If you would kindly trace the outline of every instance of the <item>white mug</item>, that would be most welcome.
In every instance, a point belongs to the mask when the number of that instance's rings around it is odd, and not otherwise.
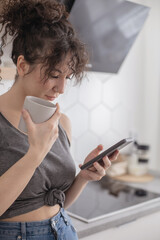
[[[31,96],[27,96],[25,99],[23,107],[25,109],[28,111],[31,117],[33,122],[36,123],[41,123],[46,121],[53,115],[56,110],[56,105],[51,102],[48,101],[37,97]],[[22,132],[27,133],[27,127],[24,120],[22,116],[21,115],[20,121],[18,127]]]

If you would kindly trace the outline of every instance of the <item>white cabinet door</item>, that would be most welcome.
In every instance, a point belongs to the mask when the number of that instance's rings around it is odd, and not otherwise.
[[[80,239],[82,240],[98,240],[96,239],[105,240],[109,240],[107,239],[116,240],[160,240],[160,212],[159,212],[152,214],[136,220],[136,221],[111,229],[83,238]]]

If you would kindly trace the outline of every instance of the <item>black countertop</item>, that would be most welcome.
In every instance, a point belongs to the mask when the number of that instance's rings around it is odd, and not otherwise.
[[[130,206],[128,206],[123,209],[119,211],[118,209],[105,216],[99,219],[92,221],[88,223],[84,221],[76,219],[75,217],[72,217],[72,221],[77,231],[79,238],[82,238],[93,234],[102,231],[118,226],[122,225],[129,222],[133,221],[139,218],[160,210],[160,196],[159,198],[160,190],[160,174],[155,172],[151,171],[152,175],[154,175],[154,179],[150,182],[144,183],[123,183],[123,185],[125,185],[144,190],[156,193],[158,194],[158,197],[152,200],[148,200],[141,204],[141,203],[136,205]],[[93,195],[89,195],[89,196],[87,200],[89,203],[92,196]],[[103,185],[104,189],[101,191],[106,191],[104,186]],[[73,209],[76,208],[73,204]],[[105,183],[105,179],[104,178],[103,183]],[[84,202],[83,202],[82,206],[86,203]],[[96,194],[98,194],[97,190],[96,189]],[[70,210],[69,208],[68,211]]]

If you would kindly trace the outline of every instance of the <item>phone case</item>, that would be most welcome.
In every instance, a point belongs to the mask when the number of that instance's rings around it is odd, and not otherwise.
[[[120,150],[121,149],[127,145],[133,142],[134,141],[133,138],[127,138],[123,139],[117,143],[106,150],[104,151],[100,154],[88,162],[84,164],[81,166],[81,170],[87,169],[88,168],[92,166],[94,162],[98,161],[98,162],[102,160],[103,157],[107,155],[108,157],[112,155],[116,150]]]

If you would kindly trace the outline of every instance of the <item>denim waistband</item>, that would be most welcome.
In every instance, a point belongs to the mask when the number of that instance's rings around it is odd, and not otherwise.
[[[40,221],[26,222],[10,222],[0,221],[0,238],[4,233],[4,231],[7,231],[7,234],[16,236],[20,236],[20,237],[16,239],[25,239],[28,237],[25,237],[33,234],[37,235],[42,234],[47,234],[51,232],[54,234],[55,239],[57,239],[57,233],[59,228],[60,230],[63,224],[67,225],[71,225],[71,220],[68,215],[62,207],[59,212],[54,216],[48,219]]]

